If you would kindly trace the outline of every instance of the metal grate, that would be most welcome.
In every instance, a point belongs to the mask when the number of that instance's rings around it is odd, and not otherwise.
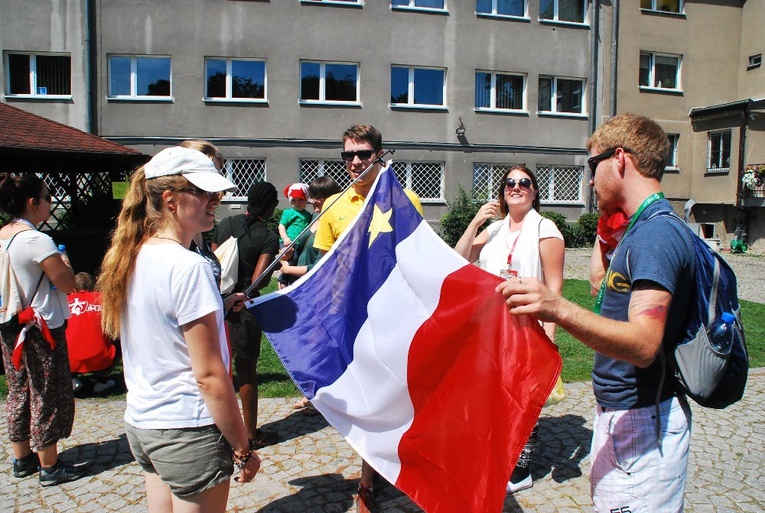
[[[584,203],[583,190],[583,178],[584,168],[581,166],[551,166],[542,165],[537,167],[536,173],[540,191],[539,190],[540,201],[543,203],[559,203],[580,204]]]
[[[350,184],[350,177],[346,169],[345,164],[342,160],[301,160],[300,165],[299,178],[301,183],[309,184],[314,179],[321,176],[328,176],[334,179],[343,190]]]
[[[48,230],[102,228],[111,226],[114,209],[114,203],[112,199],[112,182],[114,178],[114,173],[107,172],[93,173],[82,173],[51,172],[37,174],[47,186],[52,196],[51,207],[51,216],[42,224],[41,229]],[[127,173],[121,178],[127,182],[128,178]]]
[[[254,182],[266,180],[266,159],[229,158],[226,162],[224,170],[226,175],[233,183],[237,185],[237,190],[228,193],[224,196],[224,200],[246,200],[249,189]]]
[[[445,202],[444,189],[444,163],[440,162],[417,162],[395,161],[393,165],[394,172],[397,178],[404,188],[414,191],[419,197],[422,202]]]
[[[501,164],[475,163],[473,167],[473,189],[472,193],[474,201],[482,201],[484,202],[497,197],[499,186],[504,176],[515,164]]]

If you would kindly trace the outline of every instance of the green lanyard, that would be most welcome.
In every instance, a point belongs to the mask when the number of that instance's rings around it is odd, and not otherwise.
[[[617,249],[626,236],[627,232],[630,230],[641,214],[648,206],[664,197],[664,193],[658,192],[660,193],[655,193],[646,198],[632,217],[625,232],[617,245]],[[598,314],[600,313],[602,304],[604,298],[607,280],[611,266],[609,262],[609,266],[603,278],[593,311]]]

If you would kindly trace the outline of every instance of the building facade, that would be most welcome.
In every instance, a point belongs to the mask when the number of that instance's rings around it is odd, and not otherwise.
[[[225,198],[220,215],[240,212],[248,186],[255,180],[267,179],[279,188],[327,173],[346,185],[347,179],[339,153],[341,132],[354,123],[368,123],[380,128],[401,182],[421,195],[427,220],[437,222],[460,187],[481,198],[495,195],[505,167],[522,162],[538,174],[543,210],[559,211],[572,221],[593,208],[584,144],[601,121],[619,112],[636,112],[656,118],[671,136],[676,148],[664,179],[667,194],[681,210],[689,199],[698,202],[693,211],[696,222],[714,224],[713,233],[725,239],[741,224],[753,239],[765,237],[754,226],[759,207],[746,207],[747,191],[738,188],[745,165],[757,162],[756,119],[749,120],[747,146],[728,163],[725,148],[738,148],[741,135],[738,126],[728,138],[691,120],[688,113],[742,100],[764,98],[760,68],[744,71],[741,62],[758,53],[763,41],[756,19],[763,20],[762,3],[749,1],[615,0],[166,0],[158,3],[145,0],[60,0],[44,3],[3,0],[3,11],[15,13],[0,20],[3,92],[1,100],[151,154],[190,137],[210,140],[220,147],[227,160],[226,171],[240,188]]]

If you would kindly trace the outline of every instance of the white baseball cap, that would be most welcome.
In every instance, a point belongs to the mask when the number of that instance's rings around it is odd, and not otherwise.
[[[196,187],[208,192],[217,192],[237,189],[236,185],[218,172],[212,160],[202,152],[184,147],[177,146],[164,149],[158,153],[148,162],[144,166],[145,176],[147,180],[159,177],[180,174]]]

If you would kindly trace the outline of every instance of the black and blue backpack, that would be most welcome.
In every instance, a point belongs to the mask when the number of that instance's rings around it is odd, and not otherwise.
[[[749,362],[737,290],[737,282],[735,274],[726,261],[689,228],[687,224],[674,213],[663,212],[656,215],[673,217],[692,233],[696,260],[695,278],[696,282],[695,295],[682,339],[670,354],[667,365],[680,392],[704,407],[722,409],[740,400],[743,396],[748,374]],[[729,354],[721,354],[711,346],[709,338],[710,332],[725,312],[730,312],[736,317],[733,326],[733,342]]]

